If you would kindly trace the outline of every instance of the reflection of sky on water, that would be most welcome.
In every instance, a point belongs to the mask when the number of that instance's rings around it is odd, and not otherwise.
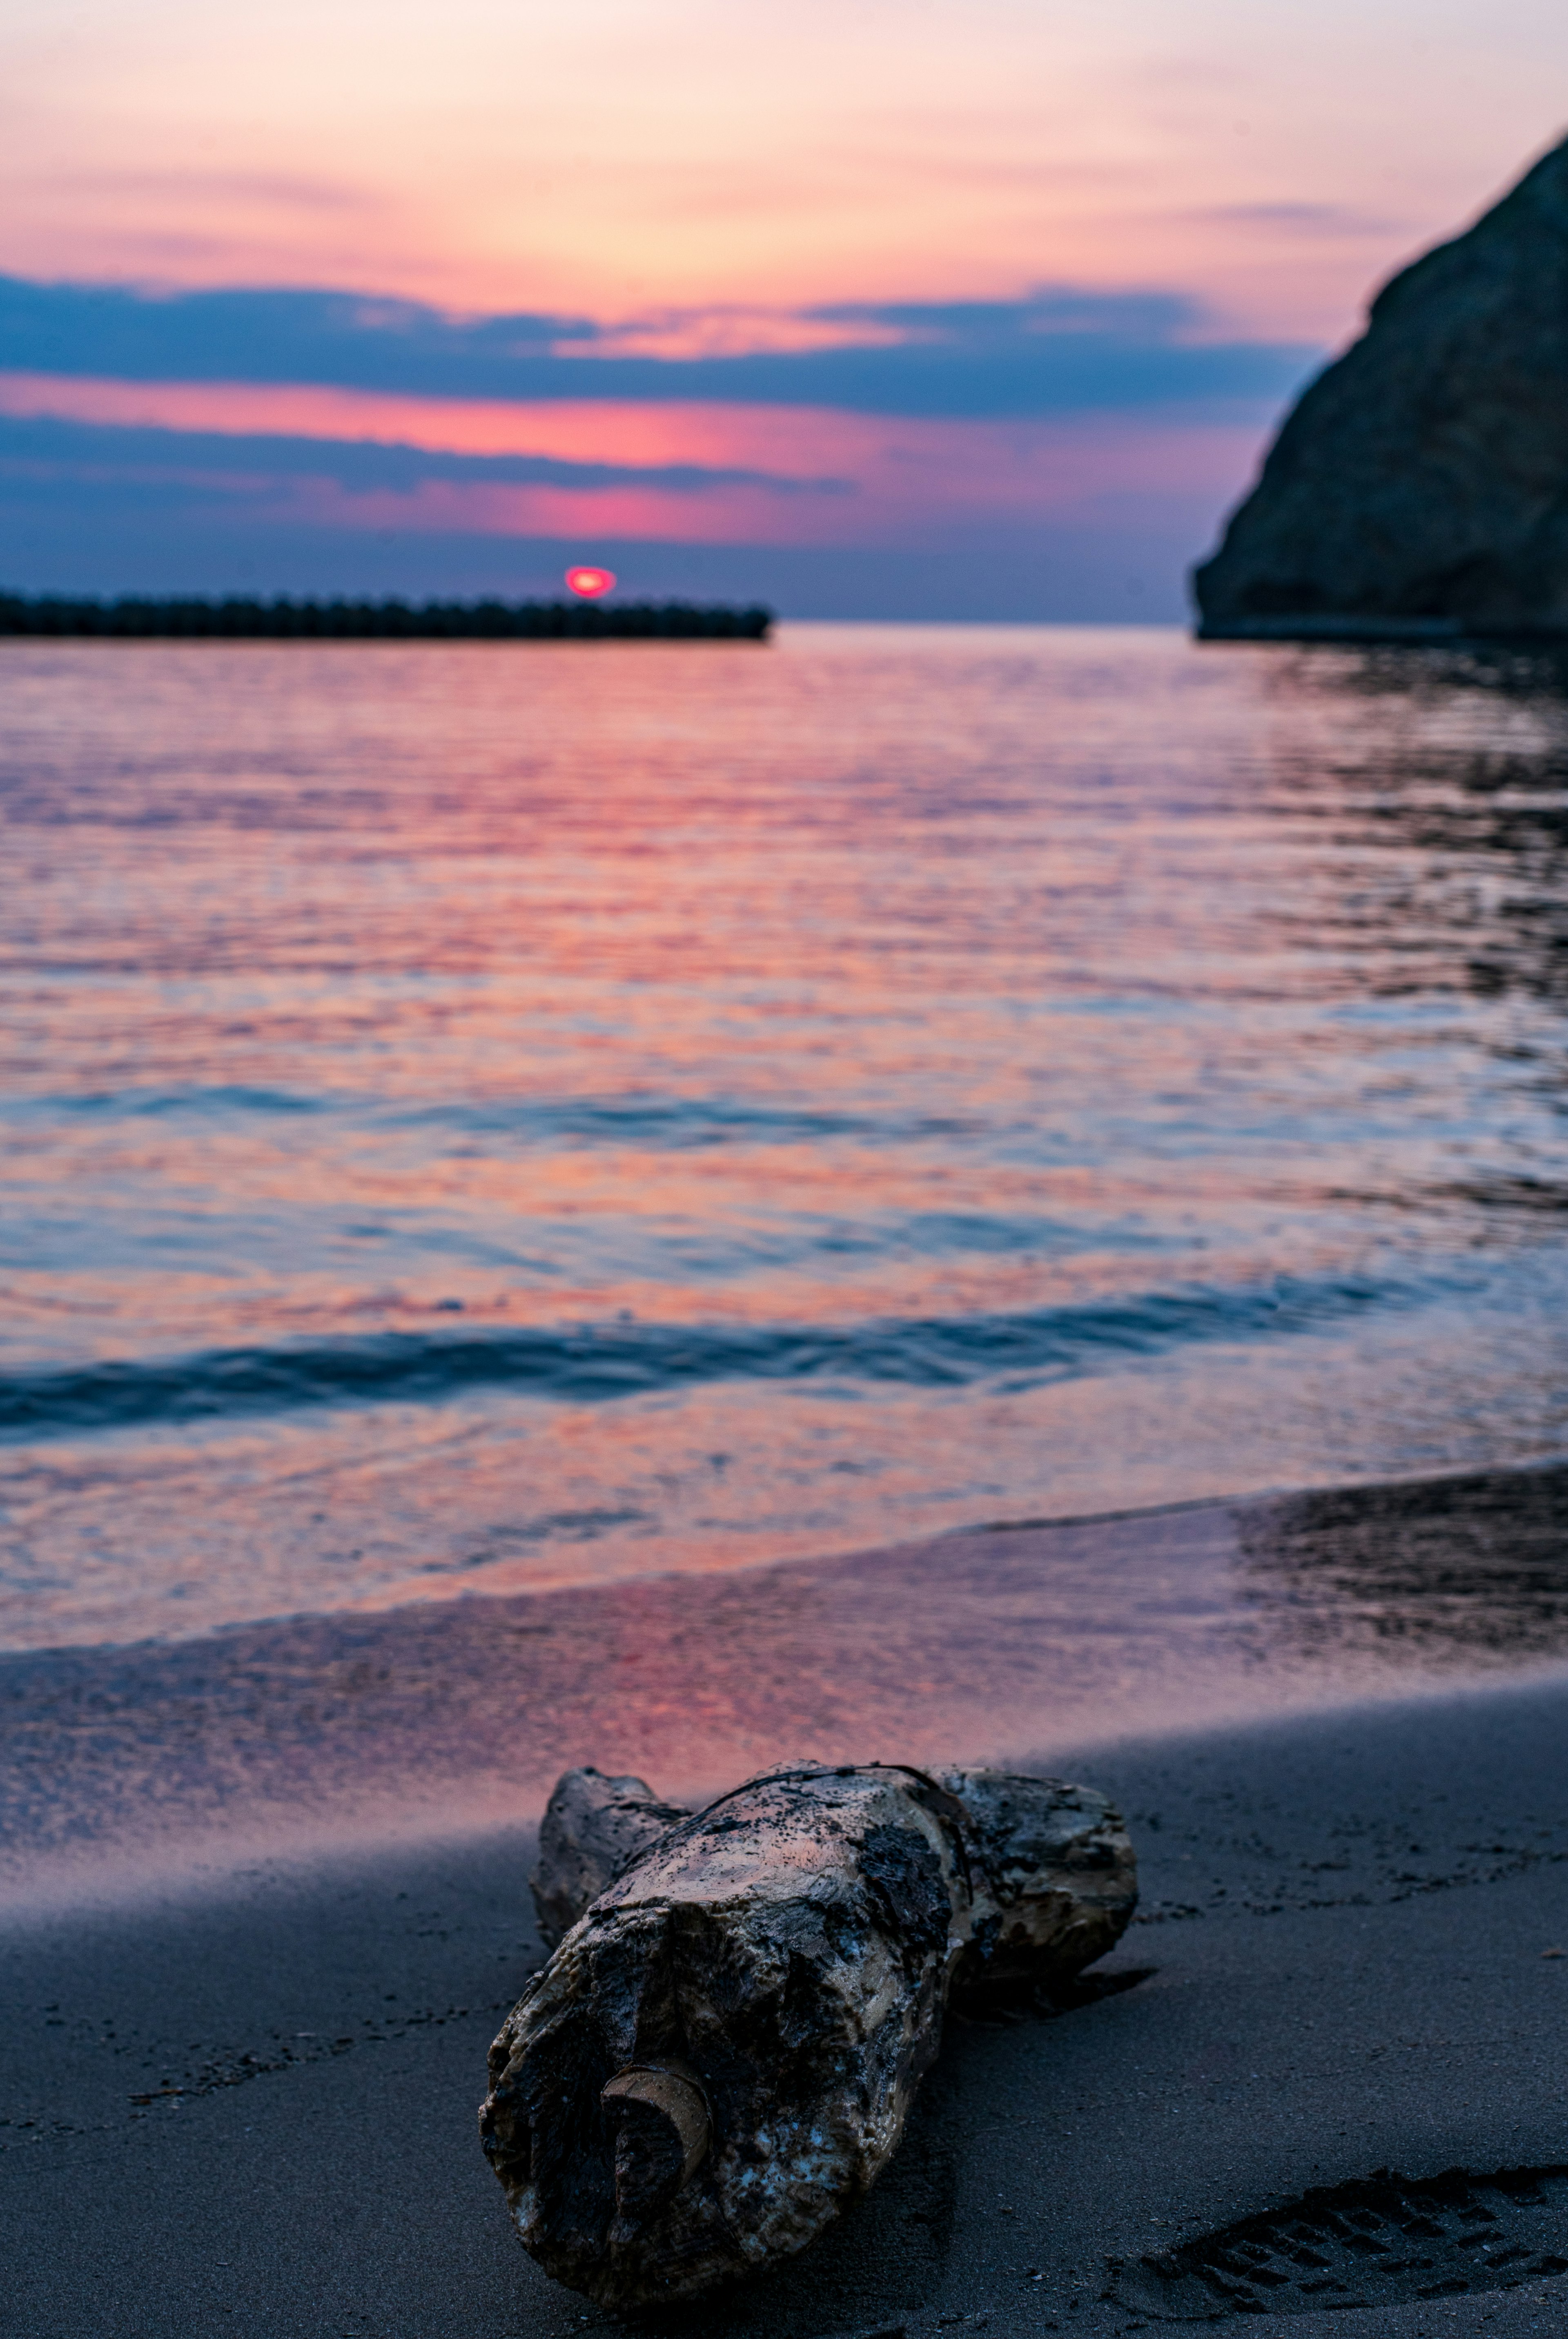
[[[841,1550],[967,1524],[1529,1457],[1563,1446],[1563,972],[1568,961],[1568,700],[1517,663],[1206,648],[1155,633],[793,628],[774,651],[9,647],[0,774],[17,886],[5,956],[3,1617],[14,1645],[190,1629],[242,1617]]]

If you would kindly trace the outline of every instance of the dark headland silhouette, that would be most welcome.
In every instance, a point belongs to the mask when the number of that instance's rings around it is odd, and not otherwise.
[[[1430,252],[1391,280],[1372,302],[1366,334],[1309,385],[1279,431],[1256,488],[1233,515],[1218,552],[1193,573],[1201,637],[1373,640],[1568,637],[1568,140],[1548,153],[1468,232]]]

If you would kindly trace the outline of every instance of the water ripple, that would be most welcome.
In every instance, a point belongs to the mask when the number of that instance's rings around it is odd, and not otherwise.
[[[133,1359],[0,1377],[0,1439],[15,1441],[317,1406],[443,1403],[467,1390],[491,1387],[583,1406],[725,1380],[954,1388],[986,1381],[1014,1386],[1090,1372],[1114,1359],[1153,1356],[1187,1344],[1296,1334],[1430,1297],[1436,1287],[1360,1278],[1282,1278],[1255,1290],[1187,1288],[1079,1307],[833,1327],[616,1325],[459,1333],[392,1333],[350,1340],[236,1348],[162,1359]]]

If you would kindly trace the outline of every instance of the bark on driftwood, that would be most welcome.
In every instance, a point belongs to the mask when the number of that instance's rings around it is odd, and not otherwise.
[[[1058,1982],[1113,1946],[1137,1901],[1133,1856],[1118,1814],[1093,1791],[988,1771],[930,1775],[899,1766],[792,1768],[762,1775],[692,1816],[673,1815],[639,1781],[568,1772],[551,1801],[535,1885],[543,1924],[569,1927],[494,2042],[480,2132],[523,2242],[548,2273],[606,2305],[625,2310],[690,2296],[798,2250],[874,2180],[895,2147],[920,2078],[936,2053],[949,1990],[996,1979]]]
[[[689,1812],[657,1800],[641,1780],[629,1776],[607,1778],[590,1768],[566,1772],[555,1789],[540,1828],[539,1861],[530,1880],[540,1936],[547,1949],[553,1950],[586,1910],[634,1860]]]

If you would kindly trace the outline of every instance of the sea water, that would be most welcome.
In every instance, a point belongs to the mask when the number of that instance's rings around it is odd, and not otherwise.
[[[1423,652],[1195,646],[1173,630],[800,627],[748,645],[0,644],[0,809],[5,815],[0,1646],[16,1649],[194,1635],[225,1623],[843,1552],[965,1525],[1543,1456],[1568,1446],[1568,696],[1540,665]]]

